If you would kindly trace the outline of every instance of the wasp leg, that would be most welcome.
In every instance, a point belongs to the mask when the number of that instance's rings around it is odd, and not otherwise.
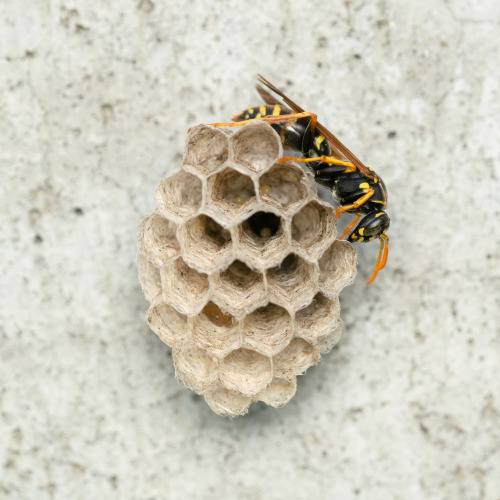
[[[309,112],[304,112],[300,113],[296,113],[284,115],[275,115],[277,116],[269,115],[263,116],[240,121],[227,123],[213,123],[209,125],[219,127],[224,126],[229,127],[233,127],[242,125],[256,120],[263,121],[270,123],[279,123],[288,121],[300,118],[311,117],[311,123],[316,124],[317,119],[317,115],[313,113]]]
[[[314,162],[320,162],[337,165],[346,166],[347,168],[341,173],[348,173],[356,171],[356,167],[353,163],[346,161],[339,160],[335,158],[327,156],[324,156],[312,158],[299,158],[291,156],[286,156],[279,159],[277,163],[284,163],[287,161],[295,161],[303,163]]]
[[[361,214],[357,214],[355,218],[344,230],[342,234],[339,238],[339,240],[341,240],[350,233],[353,228],[355,227],[359,220],[361,216]]]
[[[357,208],[364,204],[366,201],[372,197],[375,191],[372,187],[362,196],[353,203],[349,205],[345,205],[340,207],[336,210],[336,217],[339,218],[341,213],[346,211],[349,210]]]
[[[387,261],[388,255],[388,242],[389,240],[387,236],[381,233],[380,238],[381,242],[380,246],[380,250],[374,270],[371,277],[366,283],[368,285],[372,283],[375,279],[379,271],[385,267]]]

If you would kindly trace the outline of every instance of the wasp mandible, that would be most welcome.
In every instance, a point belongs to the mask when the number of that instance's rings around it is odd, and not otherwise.
[[[349,242],[368,242],[376,238],[380,238],[380,249],[373,273],[366,283],[371,284],[375,279],[379,271],[385,267],[388,255],[388,238],[386,233],[390,225],[390,219],[385,210],[388,198],[385,184],[372,168],[367,167],[328,130],[317,121],[317,115],[304,110],[273,85],[261,76],[257,75],[258,83],[255,87],[266,104],[247,109],[232,118],[233,123],[216,123],[215,126],[239,126],[254,120],[263,120],[270,124],[280,136],[284,149],[302,153],[303,158],[289,157],[281,157],[280,164],[291,160],[304,163],[312,170],[317,183],[330,189],[339,204],[336,214],[338,219],[342,212],[356,214],[355,218],[345,229],[340,238],[346,237]],[[280,97],[288,107],[283,106],[263,85]]]

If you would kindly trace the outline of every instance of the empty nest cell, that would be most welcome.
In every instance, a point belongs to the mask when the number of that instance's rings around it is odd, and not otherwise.
[[[201,208],[203,196],[202,189],[202,181],[194,175],[183,170],[179,170],[173,174],[165,177],[161,180],[155,191],[158,209],[176,222],[180,223],[197,212]]]
[[[319,260],[320,276],[320,287],[324,294],[333,298],[339,295],[340,291],[346,286],[352,283],[356,274],[356,267],[355,263],[356,255],[353,245],[346,241],[337,240],[327,249]]]
[[[172,347],[180,345],[186,337],[188,332],[187,325],[187,317],[179,312],[173,307],[160,300],[150,306],[146,318],[146,320],[151,329],[155,332],[162,341]]]
[[[338,298],[330,299],[320,292],[314,296],[311,303],[306,307],[298,311],[295,316],[295,322],[298,335],[303,338],[313,343],[317,343],[319,337],[327,336],[337,326],[340,314],[340,304]]]
[[[282,165],[276,165],[259,179],[260,190],[259,190],[261,198],[266,201],[273,200],[278,203],[281,207],[286,208],[306,200],[309,194],[309,187],[306,183],[304,172],[301,168],[289,163]]]
[[[215,390],[206,394],[205,399],[207,403],[213,411],[219,415],[231,418],[243,415],[247,412],[252,400],[251,398],[236,391],[230,390],[223,387],[220,387]]]
[[[263,274],[252,270],[244,263],[236,259],[225,271],[212,275],[210,279],[212,286],[212,296],[220,305],[239,318],[245,315],[248,310],[252,309],[267,301],[267,295],[265,287]]]
[[[187,315],[194,315],[200,311],[208,301],[209,285],[207,275],[199,272],[191,268],[184,262],[182,258],[178,258],[168,266],[161,268],[160,273],[164,300],[172,305],[180,312]]]
[[[221,267],[231,259],[232,251],[232,245],[230,233],[210,217],[204,215],[200,215],[185,223],[179,230],[179,238],[182,249],[182,255],[186,263],[202,272],[210,272]]]
[[[224,206],[230,205],[230,208],[234,208],[238,209],[246,203],[256,198],[254,183],[251,178],[231,168],[227,168],[220,172],[212,176],[209,181],[208,187],[210,191],[211,197],[215,202],[219,201],[224,203]]]
[[[227,137],[223,130],[219,128],[204,125],[200,125],[193,128],[187,137],[184,164],[194,168],[204,175],[207,175],[215,171],[224,164],[228,157],[228,152],[229,146]]]
[[[179,254],[179,245],[176,236],[177,225],[164,217],[157,213],[153,213],[142,221],[140,230],[139,241],[139,245],[141,250],[156,267],[160,267],[165,265]]]
[[[320,358],[320,350],[304,340],[300,338],[294,338],[286,348],[273,358],[274,369],[276,377],[288,380],[293,380],[296,375],[302,374],[310,367],[317,364]]]
[[[216,387],[218,382],[218,367],[216,362],[201,350],[194,347],[183,349],[173,349],[172,354],[177,378],[188,388],[198,394],[202,394]]]
[[[270,299],[290,309],[294,310],[310,303],[318,287],[318,272],[317,267],[292,253],[287,256],[278,266],[269,269],[267,273],[268,281],[268,288]]]
[[[308,254],[317,259],[336,238],[336,222],[335,213],[332,207],[328,204],[314,200],[306,205],[293,217],[291,230],[292,236],[292,241],[297,243],[301,248],[305,249]]]
[[[234,161],[241,164],[252,172],[261,173],[267,170],[277,161],[281,154],[281,143],[278,136],[271,126],[261,121],[255,121],[242,128],[233,135],[231,139],[232,156]]]
[[[241,334],[238,322],[224,312],[214,302],[209,302],[204,308],[201,313],[191,319],[189,329],[193,340],[201,349],[220,359],[241,346]]]
[[[264,307],[258,308],[246,317],[243,321],[243,344],[244,346],[255,350],[267,356],[271,356],[280,352],[289,344],[294,334],[292,320],[288,312],[284,309],[274,304],[269,304]]]
[[[258,392],[257,398],[266,404],[277,408],[281,407],[288,403],[293,397],[296,391],[296,379],[288,380],[274,378],[269,386],[259,393]]]
[[[227,167],[222,171],[210,177],[207,184],[208,190],[207,204],[205,212],[210,215],[227,227],[230,227],[238,223],[254,210],[257,202],[254,182],[250,177],[231,168]]]
[[[273,377],[271,359],[252,350],[241,348],[229,354],[221,363],[220,371],[221,383],[228,389],[237,391],[246,396],[252,396],[262,390],[269,385]]]

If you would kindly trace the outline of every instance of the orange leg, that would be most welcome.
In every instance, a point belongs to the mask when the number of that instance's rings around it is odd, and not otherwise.
[[[359,207],[374,195],[374,188],[371,188],[362,196],[352,204],[339,207],[336,211],[336,217],[339,218],[341,213],[343,212],[354,208],[354,209]]]
[[[339,238],[341,240],[350,233],[353,228],[355,227],[359,220],[361,216],[361,214],[357,214],[355,218],[344,230],[342,234]]]
[[[389,239],[384,233],[379,236],[381,241],[379,254],[376,262],[374,270],[371,277],[366,283],[368,285],[372,283],[375,279],[379,271],[385,267],[387,261],[388,255],[388,243]]]
[[[317,120],[317,115],[313,113],[309,112],[303,112],[301,113],[296,113],[284,115],[268,115],[256,118],[234,122],[226,123],[213,123],[210,125],[218,127],[222,126],[231,127],[239,126],[256,120],[263,121],[270,123],[279,123],[288,121],[300,118],[311,117],[311,127],[314,122],[314,127]]]
[[[284,163],[288,161],[294,161],[304,163],[313,162],[317,161],[336,165],[340,165],[348,167],[344,173],[354,172],[356,169],[355,165],[351,162],[339,160],[335,158],[327,156],[323,156],[312,158],[299,158],[291,156],[286,156],[279,159],[277,163]]]

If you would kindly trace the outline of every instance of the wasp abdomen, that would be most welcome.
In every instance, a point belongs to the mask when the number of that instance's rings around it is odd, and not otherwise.
[[[287,114],[291,112],[289,109],[282,106],[275,104],[277,105],[262,105],[249,108],[240,113],[236,115],[231,119],[234,121],[240,121],[261,118],[265,116],[275,116]]]

